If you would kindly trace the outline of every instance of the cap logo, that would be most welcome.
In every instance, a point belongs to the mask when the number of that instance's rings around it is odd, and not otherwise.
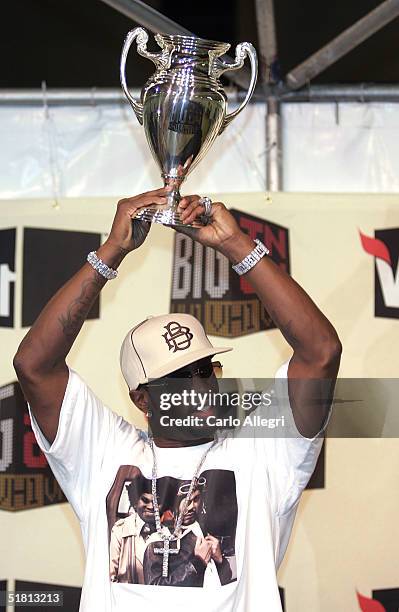
[[[190,331],[189,327],[180,325],[177,321],[172,321],[163,327],[168,331],[164,334],[161,335],[165,340],[168,346],[169,350],[173,350],[173,352],[177,352],[179,350],[184,350],[190,347],[193,335]]]

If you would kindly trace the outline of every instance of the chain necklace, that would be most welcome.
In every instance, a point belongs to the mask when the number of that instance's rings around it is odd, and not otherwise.
[[[199,473],[209,452],[216,444],[219,440],[215,439],[211,445],[203,454],[198,464],[190,484],[188,492],[181,505],[175,525],[173,533],[169,534],[162,531],[162,528],[156,487],[157,475],[157,465],[153,439],[152,437],[148,437],[148,443],[151,449],[153,457],[152,478],[152,490],[154,511],[155,517],[156,531],[163,543],[163,548],[154,548],[155,554],[163,554],[162,573],[163,578],[168,576],[168,568],[169,554],[178,554],[178,549],[170,548],[170,542],[178,540],[182,530],[182,523],[188,504],[190,500],[198,479]]]

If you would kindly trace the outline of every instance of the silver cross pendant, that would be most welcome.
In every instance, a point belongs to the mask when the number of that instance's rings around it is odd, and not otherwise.
[[[163,554],[162,569],[162,577],[168,577],[168,566],[169,554],[178,554],[178,548],[170,548],[170,540],[166,538],[163,542],[163,548],[154,548],[154,553],[159,554]]]

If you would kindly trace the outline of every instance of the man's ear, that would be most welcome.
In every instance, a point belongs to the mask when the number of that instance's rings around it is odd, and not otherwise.
[[[129,394],[132,401],[138,409],[147,414],[149,407],[149,397],[148,392],[144,387],[134,390],[130,390]]]

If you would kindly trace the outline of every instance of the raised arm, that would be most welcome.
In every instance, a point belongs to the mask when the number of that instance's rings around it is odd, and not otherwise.
[[[25,396],[42,431],[50,443],[55,439],[61,407],[68,379],[68,370],[65,360],[94,302],[107,280],[86,262],[78,272],[52,297],[22,341],[14,358],[14,367]],[[98,257],[111,268],[116,269],[128,253],[143,244],[150,226],[141,222],[132,224],[132,217],[138,208],[154,203],[165,203],[165,189],[161,189],[119,201],[108,240],[97,250]]]
[[[263,257],[245,276],[251,284],[268,312],[294,352],[290,362],[288,372],[290,401],[296,426],[301,434],[307,437],[312,437],[318,433],[323,425],[330,405],[335,382],[338,372],[342,347],[335,329],[300,285],[272,261],[271,257]],[[210,224],[198,230],[183,230],[196,240],[207,246],[211,246],[228,257],[232,264],[238,263],[251,252],[256,245],[251,238],[240,229],[234,218],[222,203],[215,203],[212,207],[212,218]],[[190,222],[197,216],[205,211],[198,201],[198,196],[189,196],[181,204],[184,209],[183,218],[186,223]]]

